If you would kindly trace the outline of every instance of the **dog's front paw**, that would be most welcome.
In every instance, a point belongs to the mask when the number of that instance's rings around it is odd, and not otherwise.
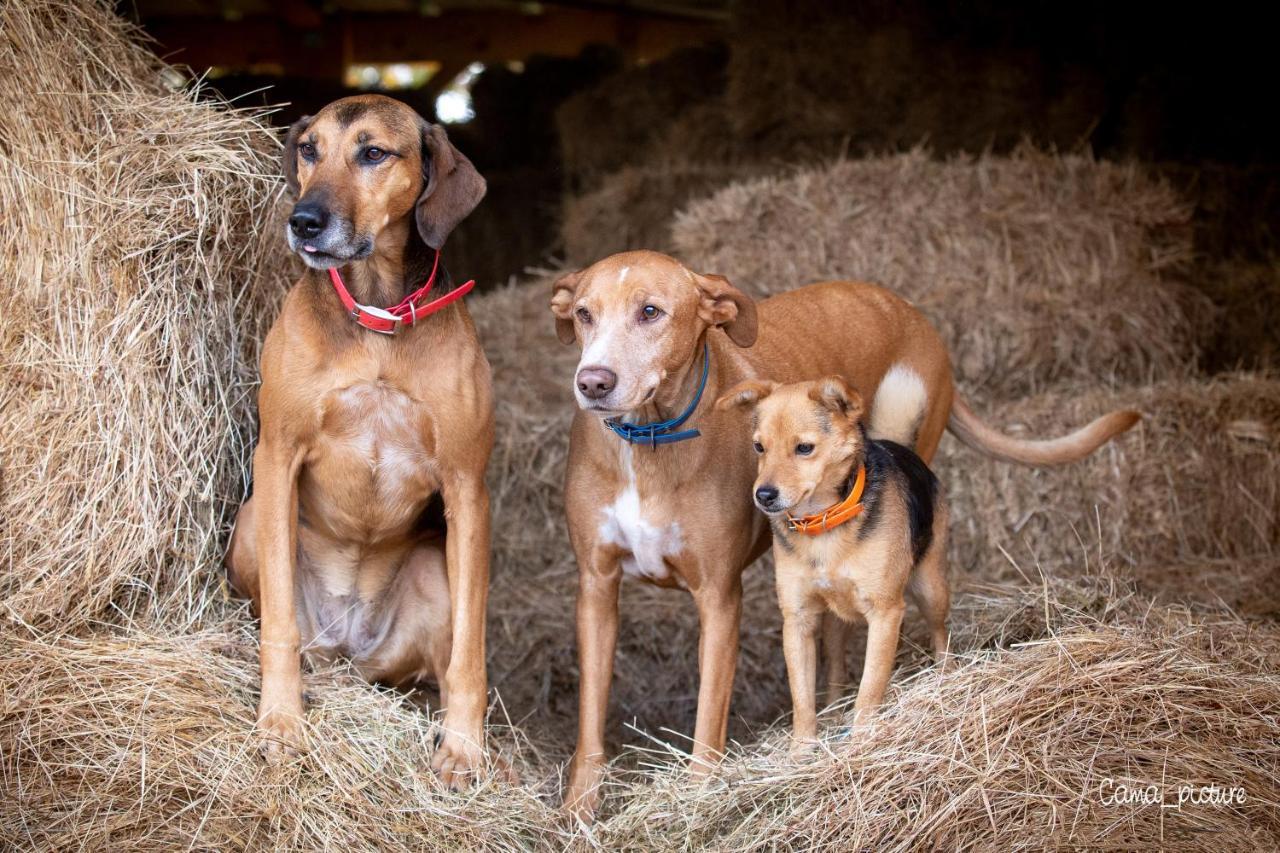
[[[578,820],[586,824],[592,823],[600,801],[602,783],[604,778],[606,765],[602,759],[575,756],[571,764],[568,786],[565,793],[564,804],[566,811]]]
[[[277,761],[300,754],[305,748],[305,742],[302,705],[300,699],[295,703],[275,703],[270,706],[260,705],[257,728],[260,739],[260,750],[269,761]]]
[[[794,761],[802,761],[812,757],[819,749],[819,741],[816,737],[808,736],[793,736],[790,741],[789,756]]]
[[[455,791],[463,790],[478,780],[486,768],[486,753],[478,738],[471,738],[446,730],[438,739],[431,761],[432,770],[444,785]],[[512,783],[516,782],[516,776],[509,764],[496,756],[493,760],[493,769],[499,779]]]

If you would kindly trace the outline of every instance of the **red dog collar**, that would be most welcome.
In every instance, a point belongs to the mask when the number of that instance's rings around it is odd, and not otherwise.
[[[330,279],[344,307],[356,322],[367,329],[384,334],[394,335],[402,325],[413,325],[419,320],[436,312],[466,295],[475,285],[475,281],[471,280],[429,303],[419,305],[418,301],[426,296],[433,286],[439,265],[439,251],[437,251],[430,276],[425,284],[395,305],[385,309],[357,303],[349,292],[336,268],[329,268]]]

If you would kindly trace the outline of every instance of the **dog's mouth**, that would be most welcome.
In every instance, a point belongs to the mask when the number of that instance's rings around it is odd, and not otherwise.
[[[295,250],[307,265],[319,269],[325,269],[342,265],[367,258],[371,253],[371,246],[363,245],[352,252],[341,253],[322,249],[310,243],[302,243]]]
[[[606,420],[619,418],[625,415],[626,412],[607,407],[594,404],[583,404],[579,407],[584,411],[596,415]]]
[[[610,395],[606,398],[601,400],[591,400],[575,390],[575,401],[581,410],[605,419],[622,419],[631,414],[637,412],[645,405],[652,401],[656,394],[657,389],[655,385],[645,393],[642,398],[636,401],[620,404],[611,398],[616,395]]]
[[[346,230],[344,225],[343,229],[332,227],[326,232],[309,239],[300,237],[291,231],[286,232],[288,245],[291,251],[297,254],[308,267],[320,270],[325,270],[368,258],[372,253],[374,246],[373,238],[349,238],[345,236]]]

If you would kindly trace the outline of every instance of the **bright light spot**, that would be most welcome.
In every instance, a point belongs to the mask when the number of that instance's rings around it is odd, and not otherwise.
[[[436,61],[415,61],[383,64],[356,64],[347,66],[344,76],[344,83],[349,88],[390,91],[419,88],[426,84],[440,69],[440,63]]]
[[[396,63],[388,66],[386,74],[392,84],[391,88],[406,88],[412,84],[414,75],[412,68],[408,64],[402,63]]]
[[[474,62],[456,76],[442,91],[435,103],[437,117],[441,122],[451,124],[464,123],[473,119],[475,114],[472,103],[471,88],[484,70],[484,63]]]
[[[474,118],[474,114],[469,93],[462,91],[455,90],[443,92],[437,99],[435,106],[438,119],[445,123],[464,123]]]

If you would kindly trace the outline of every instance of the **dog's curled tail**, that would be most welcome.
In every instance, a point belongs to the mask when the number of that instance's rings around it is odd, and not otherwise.
[[[1099,417],[1088,424],[1066,435],[1051,439],[1019,439],[1003,434],[982,421],[957,393],[953,400],[948,426],[949,430],[964,444],[1001,460],[1035,466],[1057,465],[1075,462],[1087,456],[1111,439],[1133,427],[1141,418],[1140,412],[1130,410],[1116,410]]]

